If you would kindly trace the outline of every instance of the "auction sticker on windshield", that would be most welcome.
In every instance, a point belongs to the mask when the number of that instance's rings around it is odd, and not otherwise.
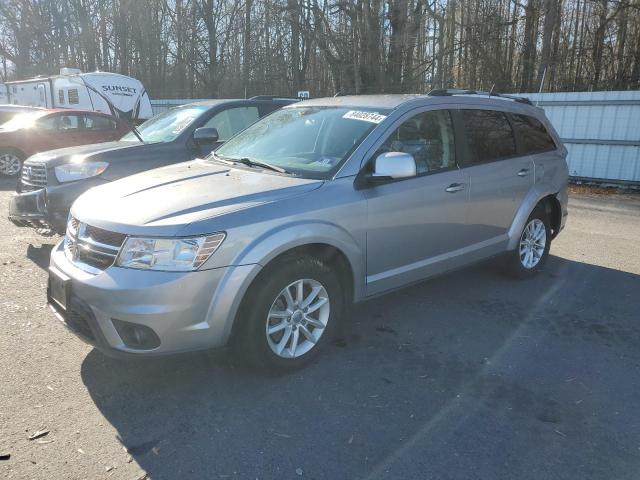
[[[375,112],[358,111],[352,110],[347,112],[343,116],[343,118],[364,121],[373,123],[378,124],[386,118],[386,116]]]

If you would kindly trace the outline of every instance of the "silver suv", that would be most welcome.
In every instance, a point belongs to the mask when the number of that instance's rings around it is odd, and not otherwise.
[[[231,345],[253,365],[284,369],[295,368],[311,360],[336,331],[350,304],[500,254],[512,273],[523,278],[539,270],[547,259],[551,241],[563,228],[567,214],[567,179],[566,150],[541,109],[520,98],[446,90],[424,95],[384,95],[339,97],[301,102],[279,110],[242,131],[209,157],[156,169],[95,188],[82,195],[72,206],[65,238],[52,252],[48,293],[50,305],[60,319],[79,336],[105,352],[120,355],[149,356]]]

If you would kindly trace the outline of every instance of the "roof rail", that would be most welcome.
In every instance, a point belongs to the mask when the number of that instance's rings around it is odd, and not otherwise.
[[[534,105],[528,98],[515,96],[506,94],[502,94],[494,92],[485,92],[473,90],[461,89],[434,89],[429,92],[427,96],[442,96],[465,95],[479,95],[493,97],[497,97],[512,100],[516,102],[530,105]]]
[[[249,98],[251,100],[281,100],[279,99],[286,100],[300,100],[296,97],[291,97],[272,95],[257,95]]]

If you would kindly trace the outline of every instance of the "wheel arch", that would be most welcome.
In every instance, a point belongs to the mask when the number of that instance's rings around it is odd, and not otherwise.
[[[508,233],[509,238],[507,250],[512,250],[516,248],[521,233],[527,220],[531,214],[538,205],[543,205],[549,217],[552,229],[552,238],[555,238],[560,229],[562,214],[561,206],[557,196],[558,192],[551,188],[542,187],[531,190],[522,203],[516,214]]]
[[[216,292],[209,309],[210,318],[221,312],[218,308],[222,297],[228,300],[231,295],[237,299],[228,303],[224,301],[224,325],[222,329],[222,337],[225,342],[232,339],[237,327],[242,322],[238,321],[253,286],[269,269],[290,255],[309,255],[322,258],[337,268],[341,277],[346,280],[347,300],[356,301],[362,298],[364,291],[363,253],[355,239],[342,229],[332,224],[318,223],[293,224],[279,230],[270,232],[256,239],[235,258],[233,264],[239,267],[229,267],[229,281],[224,282],[226,286],[221,292]],[[236,270],[246,272],[231,280]]]

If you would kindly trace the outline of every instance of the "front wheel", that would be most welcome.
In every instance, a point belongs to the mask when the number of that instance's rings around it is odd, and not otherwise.
[[[516,248],[513,252],[509,252],[509,257],[507,263],[508,271],[513,275],[520,278],[526,278],[536,273],[541,270],[547,259],[549,252],[551,240],[551,231],[548,216],[543,206],[538,205],[530,215],[521,234],[520,239]]]
[[[333,335],[341,316],[344,301],[339,277],[324,263],[318,259],[304,257],[280,262],[268,267],[256,280],[248,293],[237,321],[241,322],[235,335],[234,343],[236,354],[253,367],[284,371],[293,370],[310,362],[320,351],[322,347]]]
[[[22,157],[17,153],[13,151],[9,150],[0,151],[0,175],[10,177],[16,177],[19,173],[21,169],[22,161]]]

